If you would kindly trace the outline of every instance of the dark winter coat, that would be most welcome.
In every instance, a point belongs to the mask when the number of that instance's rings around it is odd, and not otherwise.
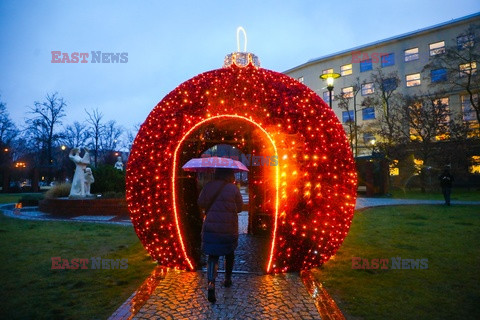
[[[241,212],[243,204],[242,197],[237,186],[232,183],[226,183],[207,213],[202,228],[202,250],[205,254],[212,255],[226,255],[234,252],[238,243],[238,212]],[[213,199],[216,193],[224,182],[220,180],[215,180],[206,184],[201,192],[198,200],[198,204],[201,208],[205,208]]]
[[[445,170],[439,178],[441,187],[444,188],[451,188],[454,180],[453,176],[447,171],[446,172]]]

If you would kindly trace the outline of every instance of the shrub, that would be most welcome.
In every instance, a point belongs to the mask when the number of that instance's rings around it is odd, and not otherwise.
[[[43,199],[44,195],[42,194],[26,194],[28,195],[23,195],[18,201],[20,204],[21,202],[23,207],[28,206],[38,206],[38,202]]]
[[[124,194],[125,192],[125,172],[117,169],[110,165],[101,165],[96,168],[92,168],[92,170],[95,181],[91,186],[91,194],[98,193],[114,192]]]
[[[71,184],[69,183],[61,183],[50,188],[45,194],[45,198],[48,199],[64,197],[68,197],[70,193],[71,188]]]

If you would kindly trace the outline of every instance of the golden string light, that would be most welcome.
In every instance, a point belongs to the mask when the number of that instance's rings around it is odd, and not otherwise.
[[[218,140],[243,150],[249,142],[246,132],[255,137],[254,154],[277,155],[277,165],[263,169],[261,176],[251,177],[250,183],[258,190],[265,190],[265,198],[255,193],[250,194],[251,201],[259,201],[259,207],[270,217],[270,221],[263,221],[261,226],[270,227],[271,242],[265,268],[268,272],[285,272],[311,268],[323,264],[337,251],[348,232],[355,207],[357,178],[354,162],[344,130],[333,112],[313,91],[288,76],[258,67],[258,58],[249,53],[242,53],[241,64],[234,53],[223,68],[201,74],[183,83],[165,97],[152,111],[140,129],[133,145],[127,168],[127,201],[136,232],[146,249],[161,265],[182,269],[194,270],[199,265],[195,254],[200,249],[195,227],[195,203],[186,202],[184,194],[195,192],[187,188],[188,176],[183,180],[181,167],[189,158],[198,157]]]

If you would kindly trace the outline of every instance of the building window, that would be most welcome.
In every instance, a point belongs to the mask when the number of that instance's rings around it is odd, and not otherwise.
[[[447,79],[447,71],[445,68],[441,68],[441,69],[432,70],[431,73],[431,82],[433,83],[437,82],[446,81]]]
[[[420,73],[413,73],[415,74],[410,74],[405,77],[406,83],[407,83],[407,87],[412,87],[419,86],[420,84]]]
[[[439,131],[443,128],[448,128],[450,121],[449,100],[446,96],[446,98],[441,98],[434,101],[435,105],[439,108],[443,108],[446,115],[442,123],[439,124]],[[439,132],[438,131],[436,136],[435,137],[436,140],[445,140],[449,138],[449,133],[444,131]]]
[[[475,121],[476,119],[476,114],[474,109],[471,104],[470,97],[469,95],[463,95],[462,94],[461,99],[463,118],[464,121]],[[479,95],[475,94],[473,96],[473,100],[477,102],[478,104],[478,96]]]
[[[396,89],[398,85],[397,80],[396,78],[387,78],[382,81],[382,90],[386,92],[390,92],[395,90]]]
[[[345,76],[353,74],[352,73],[352,64],[349,64],[341,66],[341,76]]]
[[[470,158],[470,162],[469,171],[471,174],[480,174],[480,155],[475,155]]]
[[[334,69],[332,68],[328,69],[326,69],[322,71],[322,74],[325,74],[334,73]]]
[[[368,132],[363,134],[363,138],[364,144],[368,144],[372,146],[375,145],[376,141],[375,137],[373,133],[368,133]]]
[[[472,34],[467,34],[469,35],[464,35],[457,37],[457,48],[458,50],[462,50],[469,47],[473,47],[474,45],[474,35]]]
[[[329,103],[329,91],[324,91],[323,94],[323,100],[328,103]],[[332,90],[332,102],[335,99],[334,90]]]
[[[341,91],[342,97],[347,98],[352,98],[353,96],[353,88],[351,85],[350,87],[346,87],[341,89]]]
[[[371,120],[375,119],[375,111],[374,107],[370,107],[362,109],[362,120]]]
[[[385,67],[394,65],[395,63],[394,53],[389,53],[391,54],[383,55],[381,58],[381,67]]]
[[[408,49],[404,51],[404,56],[405,62],[413,61],[414,60],[418,60],[419,58],[419,51],[417,46],[416,48],[414,48]]]
[[[429,45],[430,52],[430,56],[434,56],[436,55],[445,53],[445,43],[444,41],[440,41],[440,42],[433,43]]]
[[[374,93],[374,88],[373,83],[366,83],[361,85],[361,90],[362,96],[370,95],[370,94]]]
[[[390,176],[398,176],[399,174],[399,170],[398,165],[399,161],[397,160],[392,160],[392,161],[389,165],[389,170]]]
[[[342,114],[342,122],[344,123],[353,122],[354,120],[354,111],[352,110],[348,110],[350,111],[343,111]]]
[[[473,62],[464,64],[460,64],[459,67],[459,76],[462,77],[466,76],[470,74],[474,74],[476,71],[476,63],[475,61]]]
[[[364,72],[367,71],[372,70],[372,59],[368,59],[366,60],[360,61],[360,72]]]
[[[302,76],[297,79],[300,83],[302,83],[303,85],[304,81],[304,77]]]
[[[461,98],[462,109],[463,119],[468,129],[467,138],[480,138],[480,124],[476,120],[476,113],[474,109],[471,104],[470,97],[469,95],[462,95]],[[478,98],[478,94],[474,94],[472,97],[475,103],[479,102]]]

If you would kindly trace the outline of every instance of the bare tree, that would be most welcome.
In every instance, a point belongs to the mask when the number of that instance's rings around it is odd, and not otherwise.
[[[357,123],[357,105],[356,101],[358,93],[361,91],[361,84],[359,79],[357,76],[356,80],[352,86],[352,90],[351,93],[345,93],[343,92],[335,96],[339,100],[338,105],[339,108],[346,111],[349,118],[347,122],[346,122],[348,134],[352,151],[355,157],[358,155],[358,131],[359,127]],[[351,115],[351,111],[353,111],[353,118]]]
[[[103,132],[101,136],[101,149],[107,159],[111,153],[117,149],[118,145],[120,145],[120,138],[123,132],[123,128],[117,125],[116,121],[110,119],[104,127]]]
[[[3,187],[2,191],[7,192],[9,187],[10,171],[10,165],[13,158],[14,152],[14,145],[18,134],[18,130],[15,125],[10,118],[10,116],[6,109],[6,104],[0,100],[0,172],[2,177],[0,181],[1,181]]]
[[[378,117],[376,121],[368,128],[380,138],[377,145],[384,154],[390,160],[393,150],[399,139],[399,128],[404,125],[399,120],[403,99],[401,94],[396,91],[401,81],[396,71],[385,74],[381,68],[377,68],[371,75],[371,80],[374,86],[374,93],[362,101],[362,106],[367,107],[374,107],[377,111]]]
[[[89,135],[91,140],[90,147],[94,153],[94,166],[97,166],[101,140],[100,140],[105,128],[102,122],[103,115],[97,108],[89,112],[85,110],[88,116],[87,122],[89,126],[88,129]]]
[[[48,180],[51,180],[51,169],[53,165],[53,152],[55,145],[61,138],[61,133],[57,132],[57,127],[62,123],[61,119],[65,116],[65,112],[66,104],[62,98],[58,97],[58,93],[56,92],[52,94],[47,94],[46,101],[40,102],[34,102],[34,107],[31,107],[29,113],[32,117],[26,119],[27,128],[26,130],[29,136],[40,150],[39,150],[44,157],[40,157],[40,164],[46,164],[49,169]]]
[[[86,141],[87,140],[89,135],[85,124],[76,121],[71,125],[67,125],[64,131],[63,136],[63,141],[68,147],[73,148],[78,146],[82,146]]]
[[[124,139],[124,143],[123,148],[128,150],[128,152],[130,152],[134,141],[136,136],[137,135],[141,125],[141,123],[137,123],[139,124],[134,125],[133,129],[130,129],[126,131],[126,138]]]
[[[18,133],[18,130],[13,122],[10,118],[10,116],[6,108],[6,104],[0,100],[0,147],[3,149],[8,148],[12,141],[14,140]]]
[[[441,50],[431,57],[431,62],[426,65],[423,70],[439,80],[445,80],[432,82],[432,86],[444,85],[448,91],[462,93],[469,99],[470,105],[474,110],[478,124],[480,124],[480,108],[478,96],[480,93],[480,75],[478,68],[480,61],[480,25],[471,25],[455,39],[456,46],[447,46],[442,53]]]

